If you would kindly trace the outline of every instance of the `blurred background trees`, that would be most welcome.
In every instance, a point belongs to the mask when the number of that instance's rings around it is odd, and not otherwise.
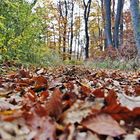
[[[1,0],[0,3],[0,61],[8,60],[21,61],[35,63],[40,63],[49,62],[49,60],[59,61],[59,59],[65,60],[80,60],[89,59],[96,60],[100,59],[100,60],[108,58],[111,59],[124,59],[126,60],[135,58],[137,56],[137,52],[139,52],[140,36],[139,30],[140,26],[139,17],[139,0],[134,1],[132,0],[128,1],[122,0],[58,0],[31,0],[33,1],[25,0]]]

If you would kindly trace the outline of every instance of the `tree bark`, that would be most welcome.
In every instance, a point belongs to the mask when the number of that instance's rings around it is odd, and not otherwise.
[[[113,37],[114,43],[114,47],[117,48],[118,48],[119,44],[119,29],[121,18],[123,8],[124,2],[124,0],[118,0],[117,8],[117,12],[115,20],[115,24]]]
[[[104,44],[103,51],[107,46],[107,42],[106,44],[107,41],[105,37],[105,11],[104,0],[101,0],[101,7],[102,15],[103,25],[104,29],[102,33],[103,33],[102,36],[104,39]]]
[[[138,56],[140,59],[140,13],[139,4],[139,0],[130,0],[130,7],[132,19],[133,26],[135,38],[137,48],[138,52]]]
[[[71,17],[70,30],[71,35],[70,36],[70,55],[69,59],[71,60],[72,53],[73,41],[73,35],[74,37],[73,32],[73,28],[74,22],[73,24],[74,12],[74,0],[70,0],[72,1],[71,4]]]
[[[120,46],[123,44],[123,37],[124,33],[123,28],[124,30],[123,19],[123,13],[121,14],[120,27],[120,34],[119,38]]]
[[[61,53],[61,45],[62,39],[61,35],[62,37],[61,26],[62,25],[61,22],[62,17],[61,10],[61,4],[60,0],[59,0],[57,6],[59,12],[58,21],[58,26],[59,30],[58,28],[59,35],[58,38],[58,42],[59,54]]]
[[[88,59],[89,57],[89,37],[88,24],[89,16],[90,12],[91,0],[88,0],[87,5],[85,1],[86,0],[83,0],[84,8],[84,15],[85,29],[85,36],[86,40],[85,49],[85,59]]]
[[[111,0],[104,0],[105,12],[105,23],[106,21],[105,26],[105,31],[107,42],[107,48],[109,46],[113,46],[112,40],[111,27]]]

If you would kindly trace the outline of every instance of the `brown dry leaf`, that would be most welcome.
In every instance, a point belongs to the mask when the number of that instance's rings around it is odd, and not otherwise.
[[[20,69],[22,70],[19,70],[19,75],[23,78],[30,78],[31,76],[30,77],[30,72],[24,69]]]
[[[88,95],[91,91],[90,87],[82,85],[81,88],[81,92],[86,95]]]
[[[140,84],[139,86],[135,86],[134,90],[135,88],[135,91],[136,95],[139,96],[140,94]]]
[[[137,115],[138,116],[139,115],[140,117],[140,107],[136,107],[138,108],[133,109],[133,113]]]
[[[100,89],[95,89],[92,93],[94,96],[95,94],[95,97],[99,98],[103,98],[104,96],[104,91],[103,90],[99,88]]]
[[[35,94],[36,93],[32,90],[30,90],[26,93],[25,93],[24,97],[29,99],[30,101],[35,102],[35,101],[37,97]]]
[[[49,101],[48,101],[46,105],[46,109],[49,116],[50,115],[52,117],[58,118],[59,116],[62,112],[63,107],[61,99],[61,94],[62,94],[60,90],[57,88],[53,91],[53,92],[51,97]]]
[[[12,92],[13,91],[5,88],[0,88],[0,96],[6,96],[8,94]]]
[[[110,115],[106,114],[101,114],[97,115],[89,116],[87,119],[83,120],[82,125],[88,129],[98,134],[103,135],[108,135],[114,137],[116,137],[122,135],[126,133],[124,129],[119,126],[119,125]]]
[[[48,82],[46,78],[42,76],[37,76],[39,77],[35,77],[33,78],[37,85],[47,85]]]
[[[52,140],[56,140],[56,136],[55,131],[56,133],[56,127],[55,123],[51,118],[47,116],[45,117],[41,117],[34,113],[35,114],[31,114],[27,117],[26,115],[26,121],[29,126],[31,131],[30,132],[28,136],[28,139],[41,140],[48,140],[46,139]]]
[[[79,123],[83,120],[82,119],[87,117],[91,112],[93,108],[98,110],[99,109],[102,107],[102,104],[97,104],[97,102],[93,102],[87,101],[86,102],[79,100],[77,100],[70,108],[61,115],[60,120],[65,124],[73,123],[71,124],[73,124],[77,122]]]
[[[104,98],[106,99],[105,100],[107,104],[107,106],[108,106],[116,104],[118,104],[117,101],[117,95],[115,91],[113,90],[109,90],[108,96]]]
[[[56,140],[56,138],[55,134],[56,128],[55,123],[51,120],[53,119],[47,118],[48,119],[44,118],[45,119],[41,118],[39,119],[41,120],[36,121],[37,124],[39,123],[40,126],[41,129],[39,130],[38,131],[39,127],[37,126],[36,131],[36,135],[35,138],[34,136],[35,140],[48,140],[46,139],[52,140]],[[41,122],[40,124],[39,122]]]
[[[132,120],[135,116],[135,114],[133,114],[133,112],[127,108],[125,107],[123,107],[118,104],[113,104],[115,105],[111,105],[106,107],[101,110],[102,113],[106,113],[110,115],[116,120],[118,121],[123,120],[128,121]]]
[[[49,96],[49,92],[47,91],[42,91],[40,94],[40,101],[45,101]]]

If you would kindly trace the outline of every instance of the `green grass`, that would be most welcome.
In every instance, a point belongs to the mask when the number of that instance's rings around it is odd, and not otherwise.
[[[126,61],[122,60],[114,60],[106,59],[108,60],[93,61],[95,60],[91,61],[88,61],[84,62],[84,66],[87,67],[98,69],[113,69],[126,70],[130,70],[135,71],[140,69],[140,65],[137,64],[135,60],[130,60]]]
[[[83,65],[84,63],[84,61],[82,60],[76,60],[74,59],[70,60],[68,59],[63,62],[64,65]]]
[[[18,64],[23,66],[27,68],[34,67],[54,67],[63,65],[68,66],[76,65],[81,66],[88,67],[86,68],[103,69],[110,69],[127,70],[131,70],[133,71],[140,70],[140,64],[136,63],[137,62],[135,59],[131,60],[113,60],[109,59],[101,60],[86,60],[88,61],[81,60],[71,59],[73,60],[66,59],[68,60],[63,61],[61,56],[57,53],[59,51],[54,51],[50,49],[42,48],[40,48],[36,51],[30,52],[26,57],[22,57],[18,59],[12,60],[13,59],[6,60],[13,62],[18,65]],[[0,57],[0,64],[2,64],[4,60],[3,60],[1,56]],[[4,68],[0,68],[0,72],[6,71],[2,69]],[[10,69],[15,69],[11,67]]]

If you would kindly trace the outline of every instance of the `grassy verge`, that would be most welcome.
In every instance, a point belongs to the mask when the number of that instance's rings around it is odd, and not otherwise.
[[[98,61],[94,60],[96,61],[92,60],[94,61],[88,61],[84,62],[84,66],[87,67],[98,69],[113,69],[126,70],[130,70],[135,71],[140,69],[140,65],[137,64],[135,60],[130,60],[126,61],[122,60],[112,60],[108,59],[106,60]]]

